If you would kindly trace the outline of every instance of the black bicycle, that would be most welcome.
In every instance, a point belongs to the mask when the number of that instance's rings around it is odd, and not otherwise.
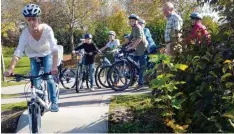
[[[111,66],[107,76],[107,81],[111,88],[116,91],[122,91],[126,89],[130,86],[137,82],[138,77],[139,77],[138,73],[140,72],[140,65],[132,59],[131,52],[132,54],[135,50],[126,51],[126,49],[122,47],[121,51],[123,54],[124,55],[121,61],[117,62]],[[154,65],[154,63],[150,63],[152,64],[146,67],[148,67],[152,68]]]
[[[75,81],[76,83],[75,78],[76,74],[75,71],[74,71],[70,68],[64,68],[64,65],[62,61],[61,63],[58,67],[58,75],[54,76],[53,75],[55,82],[56,80],[56,83],[60,84],[60,82],[62,86],[66,89],[71,89],[75,87]],[[44,69],[42,65],[41,66],[39,73],[39,74],[43,74],[44,73]],[[31,71],[29,71],[28,76],[31,76]],[[41,62],[40,64],[42,64]]]
[[[85,52],[77,51],[76,50],[76,54],[80,56],[80,59],[78,63],[77,64],[76,82],[74,83],[76,83],[75,86],[76,84],[75,88],[77,93],[79,93],[79,90],[83,88],[83,82],[85,82],[88,90],[90,87],[89,83],[90,84],[89,72],[90,74],[89,69],[89,67],[84,64],[85,58]]]

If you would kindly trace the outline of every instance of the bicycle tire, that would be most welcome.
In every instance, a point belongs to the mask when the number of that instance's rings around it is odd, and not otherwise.
[[[60,75],[59,78],[60,81],[62,85],[65,89],[70,89],[75,87],[76,82],[75,80],[74,84],[70,84],[73,85],[69,87],[69,85],[68,87],[66,82],[65,84],[63,80],[64,78],[67,82],[69,80],[66,80],[70,78],[67,78],[65,73],[67,72],[68,68],[66,68],[64,69],[63,70]],[[71,69],[69,70],[72,76],[76,76],[76,73],[72,70]]]
[[[38,119],[38,110],[39,110],[37,106],[34,104],[30,106],[32,121],[31,120],[32,125],[30,126],[32,126],[31,131],[32,129],[32,133],[38,133],[39,129],[38,124],[39,126]]]
[[[95,82],[97,87],[100,88],[101,88],[100,83],[99,85],[98,74],[99,73],[102,66],[103,65],[98,65],[95,71]]]
[[[121,62],[117,62],[112,66],[111,67],[108,73],[107,77],[107,81],[109,85],[111,88],[112,89],[116,91],[123,91],[127,89],[131,84],[133,80],[134,73],[132,69],[131,70],[131,65],[126,61],[119,61]],[[116,71],[116,74],[120,74],[119,70],[116,68],[118,66],[123,64],[126,64],[130,70],[129,69],[129,73],[128,71],[129,75],[128,78],[125,79],[129,79],[129,82],[124,84],[124,85],[119,87],[115,86],[114,82],[111,78],[113,77],[111,76],[114,71]]]
[[[80,87],[81,89],[81,85],[83,82],[83,76],[82,65],[78,65],[80,66],[77,66],[77,71],[76,78],[75,87],[76,93],[79,93]]]
[[[107,81],[107,75],[111,67],[112,66],[105,66],[101,68],[98,74],[98,80],[101,85],[106,88],[110,88],[110,87]],[[101,76],[102,73],[105,73],[102,75],[105,75],[104,78],[106,81],[104,82],[102,81]],[[108,69],[109,68],[109,70],[105,70]],[[105,72],[106,71],[108,72]],[[106,84],[105,85],[105,83],[106,83]]]

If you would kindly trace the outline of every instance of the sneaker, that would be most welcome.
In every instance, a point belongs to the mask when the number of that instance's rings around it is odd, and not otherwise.
[[[95,91],[95,89],[93,87],[89,90],[94,91]]]
[[[138,85],[133,89],[137,91],[138,91],[142,89],[144,86],[142,85]]]
[[[50,110],[52,112],[58,112],[59,110],[58,104],[54,103],[52,103]]]

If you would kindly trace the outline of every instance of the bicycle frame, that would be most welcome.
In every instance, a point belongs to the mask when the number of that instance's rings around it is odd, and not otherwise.
[[[16,81],[21,81],[23,77],[23,79],[30,79],[31,87],[30,85],[30,90],[31,94],[30,99],[27,103],[28,109],[29,128],[29,129],[31,133],[36,132],[34,131],[40,132],[41,130],[41,114],[49,110],[50,108],[51,103],[49,102],[50,98],[48,97],[50,97],[49,93],[47,89],[47,83],[44,81],[48,80],[43,77],[47,76],[52,74],[48,73],[45,73],[37,76],[25,76],[17,74],[13,75],[14,76]],[[35,78],[41,79],[45,82],[40,85],[44,84],[43,89],[42,87],[43,90],[38,89],[34,86],[33,79],[37,79]],[[56,95],[58,92],[58,85],[56,85]],[[37,120],[36,124],[33,124],[32,120],[36,120],[35,119]],[[43,108],[43,112],[42,110],[41,108]],[[34,116],[32,115],[37,114]],[[35,128],[34,129],[34,130],[31,129]],[[36,126],[36,130],[35,129]]]

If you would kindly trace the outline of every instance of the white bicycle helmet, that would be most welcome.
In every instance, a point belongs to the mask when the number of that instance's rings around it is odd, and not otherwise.
[[[28,4],[23,8],[22,13],[24,16],[25,17],[39,17],[41,14],[41,10],[39,6],[35,4]]]
[[[109,31],[110,32],[107,34],[112,35],[116,36],[116,33],[113,31]]]
[[[139,20],[140,19],[138,15],[134,14],[132,14],[127,18],[132,19]]]

